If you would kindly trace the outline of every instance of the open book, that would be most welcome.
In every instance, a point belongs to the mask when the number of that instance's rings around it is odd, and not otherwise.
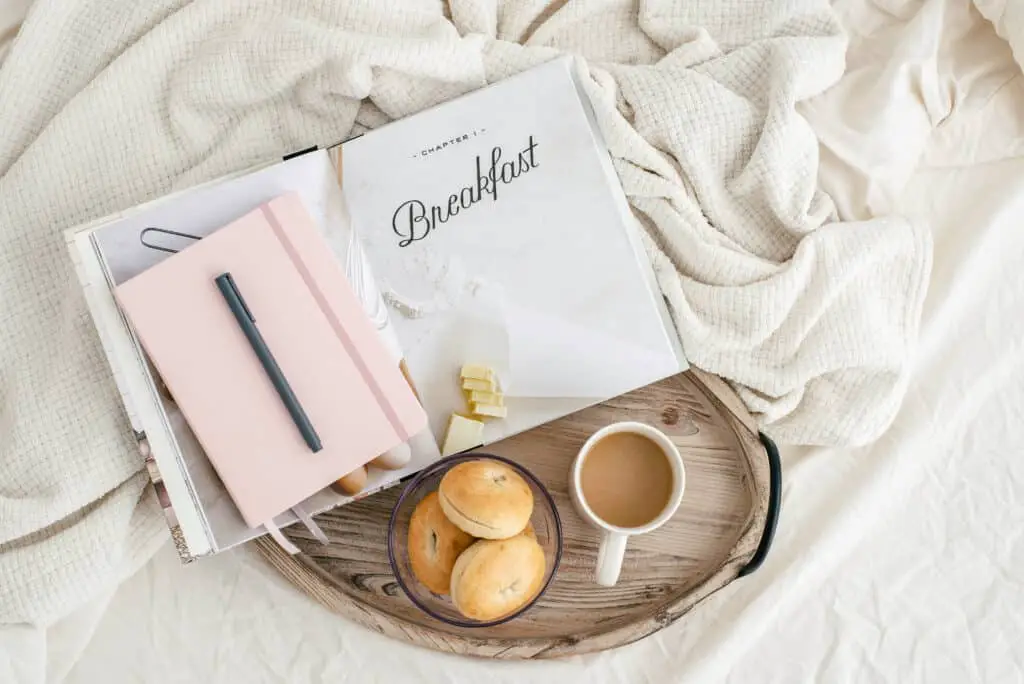
[[[97,330],[181,556],[186,560],[224,550],[260,534],[244,522],[113,298],[111,289],[275,197],[296,192],[320,228],[386,346],[414,384],[432,427],[412,438],[412,462],[398,471],[371,469],[368,485],[354,498],[325,488],[302,506],[314,513],[360,498],[395,483],[439,458],[438,446],[449,414],[466,409],[456,376],[463,362],[484,363],[496,369],[507,400],[508,418],[488,422],[483,441],[488,444],[686,369],[685,362],[632,217],[585,97],[575,83],[570,59],[558,60],[327,149],[309,151],[282,161],[213,181],[71,230],[66,236]],[[290,511],[273,520],[280,527],[296,522]]]

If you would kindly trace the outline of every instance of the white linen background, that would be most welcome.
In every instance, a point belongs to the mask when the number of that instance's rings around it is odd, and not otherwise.
[[[71,669],[68,681],[524,681],[674,681],[1024,681],[1024,597],[1019,568],[1024,567],[1023,464],[1019,456],[1024,414],[1024,276],[1018,266],[1024,258],[1024,161],[1020,160],[1024,97],[1020,68],[978,14],[953,0],[887,3],[885,11],[859,0],[837,4],[853,34],[848,72],[839,85],[807,106],[806,113],[823,142],[822,183],[847,219],[898,210],[926,221],[935,234],[935,264],[921,334],[922,345],[907,399],[887,435],[869,448],[786,450],[786,489],[779,538],[766,566],[711,598],[679,623],[648,639],[614,652],[550,663],[490,663],[436,654],[388,640],[331,616],[278,579],[247,551],[182,569],[168,549],[119,590],[45,633],[33,630],[6,635],[7,672],[16,682],[41,680],[48,660],[50,680]]]
[[[46,625],[140,568],[166,535],[61,238],[60,229],[217,175],[397,118],[550,59],[560,50],[579,51],[592,61],[576,61],[630,203],[647,223],[649,251],[691,364],[731,380],[767,431],[781,443],[858,444],[872,440],[890,423],[905,392],[931,258],[930,232],[898,215],[837,223],[833,204],[816,186],[817,139],[794,107],[841,77],[846,40],[825,0],[641,0],[505,0],[408,0],[387,4],[371,0],[325,3],[308,0],[160,0],[38,0],[0,71],[0,97],[5,113],[0,146],[0,381],[5,399],[0,416],[0,571],[13,580],[0,588],[0,621]]]

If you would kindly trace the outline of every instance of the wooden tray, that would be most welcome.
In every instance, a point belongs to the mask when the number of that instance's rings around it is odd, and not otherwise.
[[[768,549],[778,514],[779,480],[778,455],[770,441],[761,436],[735,393],[719,378],[692,370],[487,447],[486,451],[511,458],[524,465],[550,488],[563,522],[564,553],[554,580],[538,603],[517,620],[492,628],[470,629],[451,627],[425,615],[405,597],[393,576],[387,559],[386,538],[389,515],[403,487],[397,486],[356,503],[323,514],[316,519],[334,544],[323,546],[297,525],[284,532],[304,553],[290,557],[274,543],[262,538],[257,544],[268,562],[298,587],[340,615],[382,634],[440,651],[500,658],[542,658],[598,651],[633,642],[672,623],[714,591],[758,567]],[[620,420],[640,420],[659,427],[678,444],[688,472],[684,501],[672,520],[657,531],[630,540],[620,580],[614,588],[598,587],[593,578],[598,535],[577,516],[567,494],[568,469],[584,439],[602,426]]]

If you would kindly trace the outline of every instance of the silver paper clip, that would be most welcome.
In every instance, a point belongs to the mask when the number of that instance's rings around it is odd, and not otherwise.
[[[140,232],[139,239],[143,246],[152,249],[173,254],[179,252],[180,250],[158,244],[147,242],[147,233],[153,233],[196,241],[201,240],[200,236],[190,234],[172,230],[153,227],[147,227]]]

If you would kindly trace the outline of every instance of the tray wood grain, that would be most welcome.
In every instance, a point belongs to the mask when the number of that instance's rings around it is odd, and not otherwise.
[[[389,515],[402,489],[398,486],[316,518],[333,543],[320,545],[305,530],[292,527],[284,532],[303,552],[291,557],[265,538],[257,542],[260,551],[277,571],[332,611],[382,634],[440,651],[496,658],[545,658],[598,651],[630,643],[670,625],[708,595],[735,579],[758,547],[768,514],[770,481],[768,461],[754,423],[734,392],[720,378],[692,370],[608,401],[487,447],[487,452],[509,457],[524,465],[550,488],[564,525],[564,553],[556,577],[541,600],[522,617],[494,628],[468,629],[445,625],[424,614],[405,597],[395,580],[387,560],[386,537]],[[566,493],[569,465],[585,439],[602,426],[620,420],[638,420],[660,427],[679,446],[687,471],[687,489],[681,506],[670,522],[652,534],[631,538],[619,583],[613,588],[598,587],[593,580],[598,535],[577,516]]]

